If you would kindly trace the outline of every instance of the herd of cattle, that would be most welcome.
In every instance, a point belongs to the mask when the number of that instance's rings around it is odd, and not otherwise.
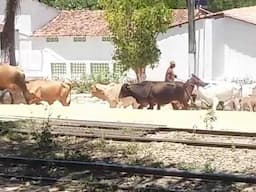
[[[110,107],[123,107],[125,108],[131,106],[135,109],[141,109],[145,107],[152,110],[156,105],[158,110],[165,105],[171,106],[174,109],[211,108],[225,110],[241,110],[256,111],[256,84],[248,84],[242,85],[229,82],[224,82],[206,83],[193,74],[187,81],[176,81],[172,82],[156,81],[144,81],[140,83],[111,83],[107,85],[96,83],[91,86],[91,96],[108,102]],[[13,95],[19,91],[27,104],[38,104],[44,101],[52,105],[55,101],[59,101],[63,106],[69,106],[71,102],[71,83],[49,80],[27,80],[23,71],[19,68],[5,64],[0,64],[0,90],[3,90],[2,96],[0,96],[0,102],[4,103],[2,97],[8,93],[11,99],[11,103],[14,103]]]
[[[22,96],[27,104],[38,104],[42,101],[48,102],[48,104],[52,104],[56,101],[60,101],[62,105],[67,106],[70,104],[70,97],[68,97],[71,93],[71,84],[57,81],[43,80],[31,80],[27,81],[24,72],[19,67],[11,66],[7,64],[0,64],[0,90],[4,90],[0,98],[1,101],[3,101],[3,97],[8,93],[11,99],[11,103],[14,103],[14,95],[19,95],[19,93],[22,93],[21,97]]]
[[[130,106],[141,109],[142,108],[148,106],[148,109],[153,109],[156,104],[158,110],[162,105],[167,105],[174,109],[208,109],[210,108],[222,110],[256,111],[256,84],[254,83],[241,85],[233,82],[216,82],[206,83],[204,82],[194,75],[186,81],[176,81],[172,83],[160,81],[146,81],[139,83],[128,84],[126,83],[123,84],[111,83],[107,85],[98,84],[94,84],[91,89],[92,96],[97,97],[108,102],[111,107],[126,107]]]

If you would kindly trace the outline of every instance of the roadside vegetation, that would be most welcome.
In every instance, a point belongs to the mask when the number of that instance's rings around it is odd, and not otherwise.
[[[100,72],[102,73],[97,73],[92,75],[86,76],[87,75],[83,76],[80,80],[73,80],[72,83],[72,90],[73,90],[77,93],[87,93],[89,92],[92,85],[96,83],[107,84],[112,83],[110,82],[118,83],[124,81],[126,77],[124,76],[126,75],[122,75],[119,73],[114,73],[104,72]]]
[[[99,3],[99,0],[40,0],[43,2],[51,6],[55,7],[59,9],[64,9],[68,10],[75,9],[88,9],[93,10],[98,9],[102,9],[102,8]],[[256,0],[208,0],[208,9],[212,11],[218,11],[225,10],[233,8],[249,6],[253,6],[256,5]],[[164,0],[164,1],[168,8],[174,8],[172,9],[182,8],[186,8],[186,0]]]

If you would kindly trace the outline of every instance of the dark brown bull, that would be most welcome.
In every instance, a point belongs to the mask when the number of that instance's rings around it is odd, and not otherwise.
[[[157,103],[157,109],[160,109],[161,106],[173,102],[178,102],[182,104],[184,109],[188,109],[188,102],[191,97],[193,89],[195,85],[200,86],[204,86],[205,84],[204,82],[194,75],[184,83],[182,82],[174,82],[174,83],[159,81],[145,81],[140,83],[132,84],[124,84],[121,89],[119,96],[121,98],[129,96],[133,96],[140,105],[139,107],[140,109],[148,105],[150,105],[148,109],[152,109]]]

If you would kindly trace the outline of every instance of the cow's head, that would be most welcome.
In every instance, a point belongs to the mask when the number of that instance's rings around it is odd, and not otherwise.
[[[119,98],[128,97],[126,96],[131,96],[130,91],[131,93],[130,89],[130,85],[128,83],[124,83],[121,88],[119,95]]]
[[[91,91],[90,89],[91,95],[92,97],[96,97],[100,99],[105,100],[107,99],[104,91],[105,90],[104,87],[99,84],[95,84],[91,86]]]
[[[35,94],[31,92],[29,92],[29,99],[28,104],[39,103],[42,99]]]
[[[190,83],[191,83],[197,86],[202,86],[203,87],[207,85],[207,83],[206,83],[200,79],[200,78],[193,74],[192,73],[192,77],[190,79]]]

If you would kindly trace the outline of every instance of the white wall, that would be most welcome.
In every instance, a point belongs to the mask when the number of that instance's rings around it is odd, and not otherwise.
[[[40,38],[34,37],[33,40],[33,50],[41,50],[46,48],[50,49],[57,54],[68,60],[112,60],[113,48],[112,44],[108,41],[103,41],[102,42],[101,37],[86,37],[86,41],[84,42],[73,42],[73,37],[59,37],[59,42],[46,42],[46,38]]]
[[[224,69],[224,42],[225,38],[224,34],[227,29],[226,27],[225,29],[225,24],[224,19],[217,19],[213,21],[213,35],[212,54],[213,65],[212,74],[212,78],[216,80],[216,79],[220,78],[221,79],[225,72]]]
[[[20,5],[16,18],[16,29],[19,29],[20,33],[30,34],[35,30],[41,27],[47,23],[52,19],[57,16],[57,15],[59,11],[42,3],[39,3],[38,0],[21,0]],[[6,1],[7,0],[0,0],[0,22],[3,21],[5,13]]]
[[[59,37],[59,42],[47,42],[45,37],[31,37],[32,41],[25,39],[21,40],[21,45],[25,46],[29,49],[31,46],[32,51],[23,50],[21,58],[23,65],[24,70],[31,76],[47,76],[49,77],[51,73],[50,68],[50,63],[58,62],[62,62],[66,63],[74,61],[79,62],[87,62],[92,61],[101,62],[106,62],[111,63],[112,61],[113,52],[114,48],[111,42],[107,41],[102,41],[100,37],[87,37],[86,42],[73,42],[73,37]]]
[[[18,31],[16,39],[16,58],[20,65],[23,67],[23,66],[32,65],[32,61],[31,54],[32,46],[31,37],[30,37],[35,30],[43,26],[49,22],[52,19],[57,16],[57,15],[59,11],[42,3],[39,3],[38,0],[21,0],[20,8],[19,6],[18,9],[18,14],[17,12],[15,27]],[[6,0],[0,0],[0,22],[1,24],[4,20],[5,10],[6,4]],[[34,64],[33,67],[35,67]]]
[[[199,77],[205,80],[232,79],[240,79],[247,78],[256,79],[256,53],[255,49],[256,41],[256,25],[251,24],[225,17],[226,18],[210,19],[205,19],[196,21],[196,40],[197,62],[198,68],[197,70]],[[188,35],[187,31],[188,27],[186,23],[184,25],[171,28],[164,34],[159,35],[158,40],[158,44],[162,54],[160,58],[158,66],[154,70],[148,69],[147,72],[147,79],[152,80],[164,80],[165,73],[171,59],[177,62],[175,71],[179,78],[184,80],[189,77],[188,62]]]
[[[230,78],[228,79],[237,78],[242,79],[247,77],[251,78],[256,79],[255,70],[256,72],[256,53],[255,49],[256,41],[256,25],[251,24],[229,18],[223,18],[215,21],[215,31],[214,39],[215,43],[213,48],[214,52],[213,64],[214,68],[213,74],[215,79],[222,78]]]
[[[188,52],[188,24],[183,24],[183,25],[171,28],[165,33],[159,35],[158,40],[158,44],[160,51],[161,49],[161,54],[159,62],[156,68],[147,70],[147,80],[164,80],[166,69],[168,68],[170,60],[174,60],[176,62],[176,66],[175,71],[179,79],[185,80],[189,77]],[[211,43],[211,33],[207,37],[205,34],[205,20],[198,20],[195,25],[196,29],[196,41],[197,57],[197,61],[199,68],[197,68],[198,73],[200,78],[206,78],[207,74],[205,74],[203,70],[207,64],[211,66],[211,60],[207,62],[207,58],[205,55],[208,50],[206,43]],[[209,22],[211,25],[211,20]]]
[[[225,58],[225,71],[229,72],[232,68],[232,74],[228,73],[227,74],[232,77],[238,77],[242,78],[249,77],[256,79],[255,75],[256,67],[256,54],[255,50],[256,40],[256,26],[252,24],[226,18],[225,21],[225,26],[229,27],[225,32],[225,46],[224,50]]]
[[[256,72],[256,53],[255,49],[256,41],[256,26],[248,23],[229,18],[220,18],[218,19],[204,19],[196,21],[197,62],[198,66],[197,71],[200,78],[208,80],[210,79],[233,78],[243,78],[248,77],[256,79],[255,70]],[[31,37],[32,32],[47,23],[58,14],[58,10],[52,8],[40,3],[36,0],[21,0],[20,15],[17,16],[16,25],[20,35],[16,39],[21,42],[17,46],[17,59],[24,69],[34,76],[41,76],[49,74],[49,62],[56,60],[83,61],[111,61],[113,56],[114,48],[110,42],[101,41],[100,37],[92,38],[88,37],[86,42],[73,42],[73,39],[69,37],[61,37],[57,43],[47,43],[45,38],[39,38]],[[177,62],[175,71],[180,79],[187,79],[189,75],[188,66],[188,28],[187,23],[183,25],[171,28],[166,33],[158,35],[158,45],[161,51],[161,56],[156,68],[147,70],[147,80],[164,80],[165,72],[171,59]],[[4,19],[5,0],[0,0],[0,22]]]

